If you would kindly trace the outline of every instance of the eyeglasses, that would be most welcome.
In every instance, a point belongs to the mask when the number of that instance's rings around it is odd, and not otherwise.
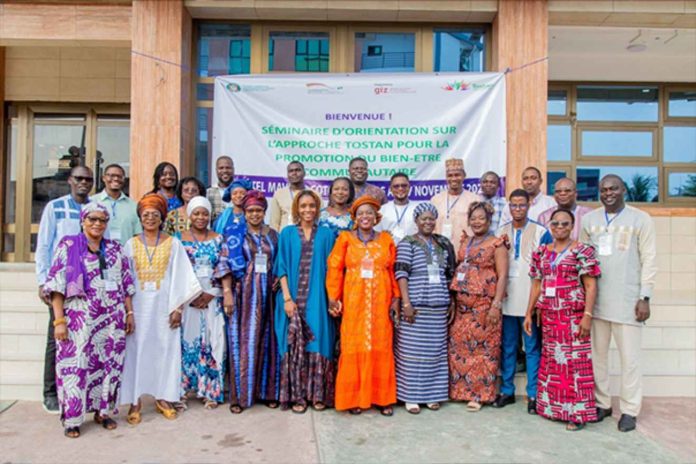
[[[573,223],[570,221],[551,221],[549,225],[556,228],[561,227],[566,228],[564,227],[568,227]]]
[[[107,219],[99,217],[95,217],[87,216],[85,218],[85,222],[91,225],[98,224],[105,224],[109,221]]]
[[[94,178],[92,177],[76,176],[72,176],[72,177],[77,183],[86,182],[92,183],[94,180]]]
[[[528,204],[511,204],[509,205],[510,209],[517,210],[527,209],[528,208]]]

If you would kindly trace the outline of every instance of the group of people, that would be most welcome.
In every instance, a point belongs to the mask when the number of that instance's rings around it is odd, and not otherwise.
[[[654,227],[649,215],[624,203],[625,185],[619,177],[607,174],[600,182],[601,207],[593,210],[577,204],[576,184],[566,177],[556,182],[553,198],[541,193],[542,175],[534,166],[523,170],[522,187],[502,198],[499,175],[489,171],[480,178],[480,195],[464,189],[466,174],[462,159],[448,159],[445,164],[447,187],[428,202],[409,201],[409,176],[396,173],[390,181],[391,202],[381,188],[368,182],[368,164],[362,157],[350,161],[349,176],[332,181],[327,204],[304,183],[304,166],[297,161],[287,165],[288,187],[277,190],[269,201],[246,179],[235,179],[233,159],[223,156],[216,161],[217,184],[207,189],[194,177],[179,179],[176,167],[166,161],[155,169],[153,190],[136,203],[123,193],[125,171],[117,164],[104,168],[104,191],[89,197],[95,179],[89,167],[77,166],[69,173],[70,195],[48,202],[41,219],[36,256],[39,295],[50,307],[44,386],[44,408],[60,413],[66,437],[78,437],[87,413],[106,429],[114,429],[118,404],[128,404],[127,423],[135,425],[142,421],[142,396],[153,396],[157,412],[173,420],[197,397],[208,410],[226,402],[235,415],[259,402],[298,413],[332,407],[355,414],[373,407],[390,417],[398,400],[414,415],[424,407],[436,411],[445,400],[463,401],[472,413],[484,406],[502,407],[515,402],[515,372],[520,350],[526,359],[528,412],[565,423],[571,432],[612,415],[607,356],[612,335],[620,352],[622,371],[620,431],[634,430],[641,405],[640,327],[650,315],[649,303],[656,272]]]

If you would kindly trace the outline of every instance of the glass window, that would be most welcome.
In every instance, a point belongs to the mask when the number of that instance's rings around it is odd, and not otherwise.
[[[632,157],[651,157],[653,152],[653,133],[650,131],[643,132],[637,131],[606,131],[584,130],[581,135],[582,145],[582,156],[609,156]]]
[[[624,181],[626,185],[626,201],[635,202],[658,202],[658,170],[656,166],[597,166],[591,167],[587,166],[579,166],[576,171],[578,198],[579,201],[599,201],[599,182],[603,176],[611,173],[620,176]]]
[[[571,127],[568,125],[547,125],[547,159],[550,161],[571,161]]]
[[[484,30],[434,29],[433,36],[433,56],[434,60],[433,69],[436,72],[483,72],[485,68],[484,60],[485,56]]]
[[[668,109],[668,116],[673,117],[696,117],[696,90],[687,91],[671,92],[669,94]]]
[[[115,163],[123,167],[126,173],[126,177],[124,187],[124,191],[127,195],[129,191],[129,181],[130,173],[129,169],[130,143],[130,126],[105,126],[101,125],[97,127],[97,136],[96,145],[97,149],[96,156],[95,186],[97,191],[101,191],[104,187],[101,177],[102,177],[104,168],[109,165]]]
[[[304,72],[329,72],[329,34],[325,32],[271,32],[269,39],[269,71]]]
[[[63,125],[35,124],[34,131],[32,181],[32,199],[31,222],[38,223],[45,205],[50,200],[68,194],[70,190],[68,183],[69,171],[74,165],[85,164],[85,145],[86,127],[82,125]]]
[[[415,33],[369,33],[355,33],[355,57],[354,68],[356,72],[415,72]]]
[[[196,129],[195,152],[195,157],[196,175],[205,185],[209,184],[210,173],[209,172],[210,161],[212,157],[212,132],[213,112],[212,108],[196,108]]]
[[[555,184],[558,180],[562,178],[567,177],[567,173],[563,170],[564,171],[553,171],[551,170],[547,172],[547,183],[546,181],[547,189],[547,195],[553,195],[555,188]]]
[[[696,127],[689,127],[665,126],[663,130],[663,148],[664,162],[689,163],[696,163]]]
[[[658,88],[647,86],[614,86],[610,87],[594,86],[577,86],[577,118],[581,121],[613,121],[658,122]]]
[[[249,25],[242,25],[215,23],[200,23],[199,28],[198,59],[198,77],[209,77],[232,74],[247,74],[250,70],[250,48],[251,42],[250,35],[251,29]]]
[[[547,110],[547,114],[557,116],[565,116],[567,113],[567,90],[560,90],[548,89]]]
[[[18,123],[16,119],[11,119],[9,127],[6,132],[7,136],[6,143],[6,158],[5,177],[6,175],[5,184],[4,213],[4,224],[10,224],[15,222],[15,216],[17,174],[17,155]],[[7,247],[3,249],[7,252]]]
[[[202,83],[198,83],[196,86],[196,98],[199,100],[213,100],[214,96],[214,84]]]
[[[668,176],[668,197],[688,197],[692,198],[696,197],[696,172],[671,172]]]

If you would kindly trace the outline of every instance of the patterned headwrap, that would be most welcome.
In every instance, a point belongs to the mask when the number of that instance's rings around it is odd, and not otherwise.
[[[204,196],[197,196],[192,198],[189,202],[187,206],[186,213],[189,218],[195,209],[202,207],[206,209],[210,214],[212,210],[212,206],[209,200]]]
[[[446,160],[445,159],[445,164],[446,172],[452,170],[453,170],[460,171],[458,170],[464,171],[464,163],[463,159],[455,158],[450,158]]]
[[[222,200],[228,204],[231,200],[231,194],[234,189],[238,188],[242,188],[248,191],[253,189],[253,185],[251,180],[245,178],[241,178],[235,180],[227,187],[222,196]]]
[[[249,190],[246,194],[242,203],[242,208],[246,211],[248,207],[254,206],[258,206],[262,207],[264,211],[267,209],[268,204],[266,199],[263,193],[257,190]]]
[[[81,208],[80,215],[80,222],[83,222],[87,216],[89,214],[93,212],[99,212],[103,214],[108,223],[110,216],[108,209],[104,205],[94,201],[88,203]]]
[[[438,212],[436,208],[433,204],[428,202],[424,202],[417,205],[414,210],[413,217],[414,221],[419,217],[425,212],[431,212],[436,220],[438,217]]]
[[[372,206],[376,213],[376,225],[382,220],[382,216],[379,212],[381,207],[381,203],[376,199],[368,195],[364,195],[353,202],[350,212],[352,220],[355,224],[354,227],[357,227],[356,216],[357,211],[359,207],[366,204]]]
[[[162,196],[156,193],[150,193],[143,196],[137,205],[137,213],[140,218],[142,210],[151,208],[159,211],[161,215],[161,219],[164,220],[166,218],[168,209],[167,202]]]

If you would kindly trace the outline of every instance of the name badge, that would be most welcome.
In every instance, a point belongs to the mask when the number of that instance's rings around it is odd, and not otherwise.
[[[452,224],[450,223],[443,223],[442,235],[451,240],[452,236]]]
[[[436,264],[431,264],[427,266],[428,275],[428,279],[430,284],[439,284],[440,282],[440,269],[438,265]]]
[[[266,274],[267,272],[268,260],[268,256],[263,253],[258,253],[255,257],[254,264],[256,274],[257,273]]]
[[[612,253],[612,248],[613,242],[612,238],[613,238],[611,234],[605,232],[598,236],[598,254],[602,256],[610,256]]]
[[[554,286],[547,286],[545,289],[545,296],[548,297],[555,297],[556,295],[556,287]]]
[[[197,266],[196,270],[195,271],[197,277],[204,278],[210,277],[212,274],[212,270],[210,266]]]
[[[374,261],[372,258],[365,256],[361,263],[361,278],[366,279],[373,279],[374,275]]]
[[[117,281],[113,280],[106,280],[105,283],[105,287],[106,291],[117,291],[118,289],[118,285]]]
[[[142,284],[143,291],[148,292],[156,292],[157,290],[157,283],[154,281],[143,281]]]
[[[405,236],[405,232],[401,227],[397,226],[392,232],[392,235],[396,241],[401,241]]]
[[[458,272],[456,278],[458,282],[462,282],[465,280],[466,274],[463,272]]]

